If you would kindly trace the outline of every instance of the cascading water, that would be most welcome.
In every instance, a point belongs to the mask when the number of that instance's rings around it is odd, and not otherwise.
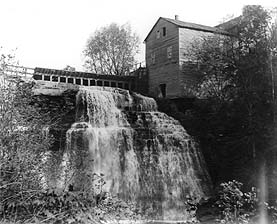
[[[76,98],[76,121],[67,132],[67,149],[65,155],[68,164],[66,169],[69,170],[67,179],[75,190],[100,191],[107,191],[123,199],[135,201],[140,208],[152,211],[151,217],[166,219],[181,218],[184,204],[188,197],[199,199],[209,193],[209,177],[206,171],[201,154],[191,138],[177,121],[163,113],[158,112],[156,102],[151,98],[144,97],[138,94],[130,93],[129,91],[104,87],[81,87],[78,92]]]

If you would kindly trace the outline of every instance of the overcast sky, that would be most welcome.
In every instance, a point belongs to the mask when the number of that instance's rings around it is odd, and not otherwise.
[[[249,4],[260,4],[266,7],[270,7],[277,6],[277,0],[231,0],[227,1],[221,0],[140,0],[135,1],[131,0],[0,0],[0,44],[6,51],[16,49],[16,55],[21,65],[29,67],[42,67],[62,69],[67,65],[74,66],[78,70],[82,70],[83,61],[82,54],[87,39],[96,29],[114,22],[121,24],[129,23],[134,31],[139,35],[141,40],[140,53],[137,60],[144,61],[144,46],[143,41],[146,36],[159,17],[165,17],[174,18],[174,15],[179,15],[179,19],[184,21],[198,23],[211,26],[217,25],[224,18],[229,15],[238,16],[241,12],[243,6]]]

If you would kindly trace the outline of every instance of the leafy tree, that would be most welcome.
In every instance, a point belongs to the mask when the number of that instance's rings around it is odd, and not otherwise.
[[[234,37],[226,36],[214,35],[216,36],[207,36],[193,42],[187,52],[187,53],[193,61],[197,62],[198,66],[193,66],[194,73],[198,73],[201,78],[194,91],[194,93],[197,97],[201,98],[218,100],[222,102],[227,102],[233,98],[234,82],[233,78],[237,72],[236,60],[235,55],[234,48],[235,46]],[[182,65],[186,67],[186,64]]]
[[[62,70],[69,71],[76,71],[76,68],[69,65],[68,65]]]
[[[243,10],[242,18],[238,27],[239,39],[239,46],[237,50],[239,54],[238,67],[238,74],[236,77],[236,83],[238,90],[238,97],[237,102],[239,103],[241,115],[244,117],[245,128],[242,129],[242,135],[247,137],[249,143],[250,143],[248,148],[251,150],[253,159],[255,159],[257,152],[260,156],[265,152],[264,149],[269,136],[268,130],[269,124],[272,120],[271,109],[271,101],[269,65],[269,58],[270,52],[268,35],[268,27],[270,16],[269,12],[264,9],[260,6],[246,6]],[[257,148],[262,149],[263,150],[259,153]]]
[[[95,31],[93,35],[89,38],[85,49],[83,53],[85,57],[85,67],[90,71],[100,74],[116,75],[120,76],[124,75],[128,75],[129,72],[133,67],[135,63],[135,54],[138,53],[138,47],[139,39],[137,35],[131,31],[131,27],[127,25],[120,26],[114,23]]]
[[[192,48],[189,52],[198,63],[198,65],[195,69],[202,75],[202,79],[197,89],[198,96],[205,98],[207,103],[197,104],[193,111],[196,124],[192,129],[194,133],[200,140],[204,149],[204,153],[211,162],[215,177],[221,171],[220,178],[239,178],[246,177],[250,181],[249,174],[255,177],[257,164],[266,154],[268,149],[272,131],[272,88],[270,68],[270,54],[276,45],[270,38],[272,38],[268,31],[270,17],[270,13],[261,6],[245,6],[242,14],[237,21],[236,27],[238,32],[236,38],[231,37],[213,36],[204,38],[201,42],[193,43]]]

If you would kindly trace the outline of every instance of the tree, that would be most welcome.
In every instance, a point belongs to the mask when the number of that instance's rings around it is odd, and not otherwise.
[[[212,36],[205,36],[191,43],[191,45],[187,51],[187,55],[188,54],[192,61],[197,62],[198,66],[192,66],[193,72],[199,74],[200,80],[195,89],[194,92],[195,95],[200,98],[211,99],[222,101],[227,101],[233,99],[234,83],[233,78],[237,72],[236,59],[234,52],[234,37],[218,35]],[[186,67],[186,64],[182,65]]]
[[[244,7],[243,14],[238,27],[239,39],[239,45],[237,50],[239,55],[238,66],[238,74],[236,77],[236,83],[238,90],[238,103],[239,101],[241,115],[245,115],[244,125],[245,123],[244,135],[248,136],[249,143],[249,149],[252,153],[252,156],[254,160],[257,155],[262,156],[265,151],[268,134],[268,123],[271,119],[271,81],[269,60],[270,50],[270,42],[268,36],[268,28],[270,17],[270,13],[261,6],[252,5]],[[259,153],[257,149],[263,149]]]
[[[130,70],[134,67],[135,61],[135,54],[138,53],[138,49],[139,39],[137,35],[131,31],[131,27],[127,25],[120,26],[114,23],[95,31],[93,35],[88,39],[84,52],[85,60],[85,66],[88,70],[99,74],[116,75],[121,76],[128,75]]]
[[[76,68],[69,65],[68,65],[62,70],[69,71],[76,71]]]
[[[236,28],[238,32],[236,38],[223,37],[217,35],[206,38],[192,46],[191,54],[198,63],[196,69],[203,77],[198,86],[197,90],[199,95],[206,99],[207,104],[203,104],[197,108],[196,117],[198,117],[199,128],[194,131],[202,143],[204,149],[210,158],[218,167],[214,169],[216,173],[221,170],[224,177],[235,178],[246,172],[248,176],[243,176],[249,180],[250,172],[254,178],[258,167],[257,165],[268,152],[270,140],[272,136],[272,103],[270,61],[270,53],[272,48],[268,28],[270,17],[270,13],[262,7],[257,5],[244,7],[242,16],[237,19]]]

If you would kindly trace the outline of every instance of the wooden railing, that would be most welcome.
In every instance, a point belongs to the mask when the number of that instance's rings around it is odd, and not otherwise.
[[[22,66],[12,65],[7,65],[7,69],[5,71],[6,75],[13,76],[19,76],[24,78],[28,78],[30,79],[32,78],[34,74],[34,70],[36,69],[27,67]]]
[[[86,86],[102,86],[134,90],[134,83],[135,77],[131,76],[123,76],[105,75],[101,75],[93,73],[73,71],[69,71],[53,69],[41,68],[35,68],[33,78],[38,81],[50,82],[55,83],[59,83],[79,85]]]

